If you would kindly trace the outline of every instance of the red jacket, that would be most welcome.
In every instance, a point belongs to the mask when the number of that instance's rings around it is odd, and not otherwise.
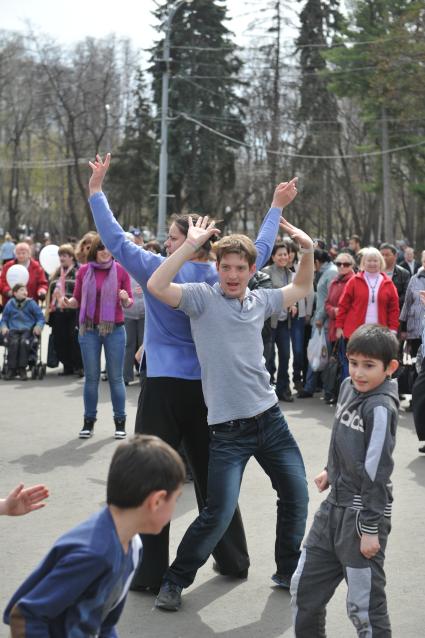
[[[36,302],[40,295],[46,295],[48,287],[48,282],[44,271],[41,265],[35,259],[31,258],[28,268],[29,278],[26,286],[28,290],[28,297],[33,298]],[[6,277],[9,268],[17,264],[17,260],[13,259],[5,264],[2,269],[0,279],[0,293],[3,299],[3,304],[4,306],[11,296],[7,294],[11,290]]]
[[[365,322],[369,297],[369,288],[364,276],[364,272],[360,272],[350,279],[345,288],[338,305],[338,312],[335,323],[335,328],[343,328],[345,338],[349,338],[354,331]],[[397,331],[399,326],[399,302],[397,290],[392,281],[385,273],[381,273],[383,280],[379,288],[377,296],[378,312],[378,323],[387,327],[392,330]]]
[[[354,276],[354,271],[344,276],[338,276],[334,279],[332,281],[329,287],[327,297],[325,301],[325,308],[328,318],[328,333],[329,341],[332,342],[336,341],[336,328],[335,323],[339,301],[342,295],[348,281]]]

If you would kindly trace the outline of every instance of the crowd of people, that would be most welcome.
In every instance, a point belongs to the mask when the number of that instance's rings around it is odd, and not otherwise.
[[[64,536],[13,597],[4,614],[16,637],[22,626],[50,628],[51,635],[113,635],[129,589],[155,592],[157,609],[177,611],[182,603],[182,591],[194,581],[197,571],[212,553],[217,573],[247,579],[250,561],[238,499],[245,466],[253,455],[270,478],[277,497],[274,584],[291,593],[296,637],[319,638],[325,635],[325,608],[340,580],[348,583],[348,614],[359,635],[392,636],[385,598],[384,552],[390,528],[392,496],[390,476],[400,398],[394,377],[404,356],[417,357],[419,372],[415,387],[423,387],[425,374],[422,340],[425,329],[425,250],[420,265],[411,246],[401,250],[389,243],[361,248],[359,236],[352,236],[347,245],[326,247],[324,240],[315,240],[282,217],[282,212],[297,195],[297,179],[278,184],[255,241],[237,234],[222,237],[213,220],[195,215],[178,215],[172,221],[163,252],[155,239],[144,246],[140,230],[124,231],[114,217],[102,188],[111,156],[90,162],[89,201],[97,231],[88,233],[75,245],[66,242],[59,247],[59,268],[48,277],[32,254],[30,244],[5,238],[0,286],[4,306],[0,327],[8,353],[4,379],[25,378],[32,337],[39,338],[45,322],[51,326],[52,344],[65,375],[84,376],[82,440],[94,436],[103,347],[117,440],[127,437],[126,386],[134,380],[136,352],[140,361],[141,387],[135,425],[137,436],[117,449],[110,466],[106,509]],[[309,398],[322,389],[325,402],[336,407],[328,464],[315,481],[320,492],[331,487],[302,546],[307,518],[308,492],[303,458],[278,403]],[[183,450],[192,474],[199,513],[180,543],[175,560],[169,565],[169,521],[186,472],[176,451]],[[412,408],[420,441],[425,439],[424,412],[417,407],[425,394],[412,388]],[[319,335],[323,336],[325,364],[319,369],[309,354],[309,343]],[[26,267],[29,281],[9,285],[7,272],[14,264]],[[336,351],[341,359],[335,378],[326,371]],[[107,534],[104,549],[92,540],[94,528]],[[48,494],[37,485],[35,510]],[[94,579],[103,562],[102,579]],[[64,584],[52,591],[51,582]]]

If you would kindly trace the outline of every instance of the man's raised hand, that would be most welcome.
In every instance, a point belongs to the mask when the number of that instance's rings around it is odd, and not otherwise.
[[[192,217],[189,216],[189,224],[186,242],[190,244],[195,251],[199,250],[205,242],[209,240],[214,235],[218,235],[221,231],[214,226],[215,222],[213,221],[208,224],[209,217],[207,216],[198,218],[195,225],[193,223]]]
[[[281,208],[285,207],[293,201],[297,194],[297,177],[294,177],[291,181],[287,182],[283,182],[278,185],[275,190],[272,203],[272,207]]]
[[[92,170],[92,174],[89,181],[89,189],[90,195],[102,191],[102,186],[105,175],[109,167],[110,162],[111,158],[111,154],[107,153],[103,162],[101,157],[98,153],[94,162],[89,161],[89,165]]]

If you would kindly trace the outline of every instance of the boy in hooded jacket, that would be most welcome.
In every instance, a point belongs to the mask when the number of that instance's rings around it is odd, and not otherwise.
[[[316,477],[315,482],[320,492],[332,487],[330,492],[316,514],[291,582],[291,587],[294,633],[297,638],[325,638],[326,606],[343,577],[348,585],[347,612],[360,638],[391,638],[391,628],[386,603],[384,562],[387,540],[391,527],[392,487],[390,478],[394,465],[392,455],[394,449],[399,404],[397,381],[390,379],[398,366],[398,340],[389,329],[375,324],[366,324],[357,329],[350,338],[347,347],[350,375],[342,384],[338,400],[326,468]]]

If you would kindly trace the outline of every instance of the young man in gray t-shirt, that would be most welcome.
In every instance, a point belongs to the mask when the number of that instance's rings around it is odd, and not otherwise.
[[[208,492],[207,505],[188,529],[178,549],[176,559],[166,573],[155,605],[161,609],[176,610],[181,606],[181,590],[192,583],[198,570],[206,561],[229,524],[237,504],[243,472],[250,457],[254,456],[269,476],[278,495],[277,530],[275,553],[277,571],[272,578],[281,587],[288,588],[300,554],[300,546],[305,530],[308,496],[303,460],[280,409],[265,366],[261,334],[265,319],[310,293],[313,281],[313,242],[309,236],[282,219],[281,228],[300,243],[303,255],[299,269],[293,281],[282,289],[259,289],[252,292],[246,287],[255,270],[256,249],[251,240],[243,235],[234,235],[221,239],[217,245],[217,268],[220,281],[212,287],[202,284],[175,284],[171,281],[188,258],[217,231],[207,218],[200,218],[194,227],[191,223],[185,243],[159,267],[148,282],[148,290],[162,301],[185,312],[190,318],[192,333],[201,367],[202,385],[207,407],[211,441],[208,474]]]

